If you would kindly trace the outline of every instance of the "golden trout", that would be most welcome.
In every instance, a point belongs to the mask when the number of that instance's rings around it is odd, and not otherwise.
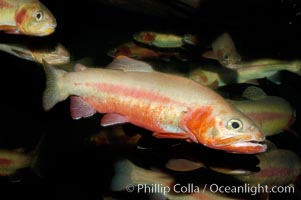
[[[52,13],[38,0],[0,0],[0,30],[7,32],[5,33],[18,34],[28,35],[35,36],[45,36],[50,34],[54,32],[57,25],[56,20]]]
[[[295,111],[288,101],[280,97],[276,96],[267,96],[263,90],[254,86],[250,86],[244,91],[243,96],[248,100],[228,100],[233,105],[239,110],[245,114],[254,121],[257,126],[261,129],[265,136],[269,136],[277,134],[285,130],[289,130],[289,127],[294,123],[295,119]]]
[[[258,182],[262,185],[267,185],[270,189],[274,186],[283,186],[293,184],[301,174],[301,160],[299,156],[294,152],[290,150],[286,149],[281,149],[275,148],[277,149],[272,149],[262,154],[256,156],[260,161],[258,166],[261,170],[259,172],[243,175],[235,175],[235,178],[239,180],[243,183],[247,183],[253,186],[257,186]]]
[[[43,105],[45,110],[49,110],[57,103],[66,99],[71,95],[71,115],[73,119],[77,119],[91,116],[97,112],[102,113],[106,113],[101,120],[101,125],[106,126],[130,122],[135,125],[153,131],[155,137],[162,138],[185,139],[191,142],[199,143],[211,148],[232,152],[250,154],[264,152],[267,146],[261,143],[265,138],[263,134],[254,123],[254,122],[231,105],[221,96],[214,91],[193,81],[183,77],[154,71],[151,66],[144,62],[139,61],[123,56],[119,56],[107,67],[111,69],[95,68],[88,68],[78,63],[75,68],[75,72],[68,72],[61,70],[55,68],[45,62],[44,67],[46,73],[47,81],[43,99]]]
[[[223,66],[229,68],[236,68],[237,66],[236,64],[240,62],[241,58],[237,51],[234,43],[231,37],[228,33],[224,33],[218,37],[212,44],[212,51],[205,52],[202,56],[206,58],[215,59]]]
[[[63,45],[59,44],[59,43],[53,46],[28,45],[18,44],[0,43],[0,50],[8,53],[23,59],[32,61],[38,63],[43,64],[42,60],[45,59],[50,64],[56,65],[69,63],[70,61],[70,54],[69,52]]]
[[[28,153],[20,152],[22,151],[18,149],[16,150],[0,149],[0,176],[8,176],[13,174],[17,172],[18,170],[23,168],[30,167],[30,166],[32,162],[32,156]]]
[[[179,59],[181,59],[181,56],[179,52],[170,52],[156,51],[149,48],[147,48],[140,46],[133,42],[128,42],[123,44],[122,44],[116,48],[113,49],[108,52],[108,54],[109,56],[114,58],[121,55],[137,59],[151,59],[158,58],[167,59],[171,57],[175,57]]]
[[[154,170],[146,169],[136,165],[132,162],[126,159],[117,162],[114,166],[115,172],[111,182],[111,190],[115,192],[122,191],[126,191],[128,188],[128,186],[132,186],[130,192],[134,192],[146,194],[150,196],[148,199],[152,199],[155,200],[160,199],[183,200],[230,200],[234,199],[238,200],[247,199],[240,195],[234,194],[231,195],[220,192],[219,191],[215,192],[210,191],[204,184],[200,183],[194,183],[190,179],[189,184],[179,182],[179,180],[175,177],[165,172],[158,169]],[[181,190],[181,188],[185,188],[188,190]],[[138,190],[133,190],[135,186]],[[201,174],[200,177],[205,178]],[[141,190],[141,186],[143,187]]]
[[[144,31],[140,32],[137,32],[133,37],[135,41],[152,46],[158,47],[161,48],[181,48],[185,45],[187,44],[192,45],[196,45],[197,41],[197,40],[196,36],[190,34],[186,34],[182,36],[177,35],[175,34],[161,33],[149,31]]]
[[[188,78],[189,78],[201,84],[209,87],[215,89],[222,86],[235,83],[243,83],[257,79],[267,78],[274,82],[279,82],[273,79],[279,72],[285,70],[296,74],[300,76],[301,74],[301,60],[287,61],[268,59],[261,59],[257,60],[248,62],[241,62],[235,65],[235,69],[224,68],[217,66],[199,66],[201,67],[192,66],[194,69],[188,73]]]

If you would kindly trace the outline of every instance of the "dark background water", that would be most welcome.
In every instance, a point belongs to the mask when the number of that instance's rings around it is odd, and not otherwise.
[[[117,7],[101,3],[101,0],[74,1],[44,0],[43,2],[53,13],[56,17],[58,25],[54,34],[41,38],[33,38],[22,36],[0,34],[0,40],[37,40],[43,43],[60,42],[70,51],[73,60],[77,60],[86,57],[92,58],[96,65],[103,66],[110,62],[111,58],[107,56],[107,51],[122,42],[130,40],[135,32],[143,30],[153,30],[183,34],[188,33],[197,34],[204,46],[208,45],[220,34],[225,31],[229,32],[242,56],[248,59],[261,58],[294,59],[301,59],[300,49],[301,39],[300,22],[301,2],[292,0],[246,1],[206,1],[197,9],[180,9],[180,13],[185,13],[183,18],[164,11],[165,15],[157,15],[157,10],[147,9],[130,11]],[[4,190],[8,186],[10,199],[17,197],[43,199],[102,199],[102,191],[106,189],[107,175],[113,173],[112,169],[104,167],[111,159],[112,150],[96,150],[87,148],[82,144],[85,136],[96,132],[99,127],[100,115],[77,121],[72,120],[69,113],[69,101],[65,101],[56,105],[53,110],[46,112],[42,109],[42,94],[45,87],[45,78],[43,69],[40,65],[0,52],[2,70],[1,85],[1,111],[2,115],[0,141],[1,148],[17,148],[21,147],[33,149],[42,135],[46,135],[44,159],[46,164],[41,165],[46,174],[47,179],[42,179],[30,171],[21,175],[22,183],[12,183],[6,178],[0,179]],[[287,72],[282,72],[283,85],[276,85],[268,83],[262,85],[268,94],[281,96],[286,99],[296,108],[297,120],[293,128],[299,135],[301,130],[299,117],[300,105],[300,76]],[[300,141],[293,136],[278,135],[275,140],[279,146],[286,148],[292,148],[300,154]]]

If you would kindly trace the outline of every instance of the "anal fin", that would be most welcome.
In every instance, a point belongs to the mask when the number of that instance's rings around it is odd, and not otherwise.
[[[96,112],[97,111],[93,108],[86,102],[80,97],[76,96],[71,96],[70,98],[71,102],[70,103],[70,107],[71,117],[74,119],[79,119],[83,117],[85,117],[83,118],[89,117],[95,114]]]

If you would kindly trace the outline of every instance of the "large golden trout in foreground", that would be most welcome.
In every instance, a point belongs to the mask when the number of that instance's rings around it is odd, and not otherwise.
[[[251,154],[266,151],[266,145],[261,144],[264,139],[264,135],[256,126],[254,122],[233,107],[222,97],[212,90],[193,81],[183,77],[154,71],[151,66],[144,62],[139,61],[123,56],[119,56],[107,67],[112,69],[94,68],[87,68],[81,65],[77,64],[75,68],[75,72],[68,72],[57,69],[44,62],[44,67],[47,78],[46,89],[44,93],[43,105],[45,110],[49,110],[57,103],[71,96],[71,114],[73,119],[77,119],[91,116],[97,112],[102,113],[106,113],[101,120],[101,124],[105,126],[129,122],[133,124],[153,131],[155,137],[164,138],[185,139],[196,143],[200,143],[211,148],[223,150],[231,152]]]

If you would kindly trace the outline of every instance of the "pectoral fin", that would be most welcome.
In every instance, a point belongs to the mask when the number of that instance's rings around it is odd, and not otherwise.
[[[12,52],[14,52],[14,56],[15,55],[21,58],[32,61],[34,60],[31,54],[24,51],[20,51],[16,49],[12,49]]]
[[[10,34],[14,34],[18,35],[21,34],[19,30],[15,29],[11,29],[13,30],[9,30],[5,31],[5,33]]]
[[[206,58],[211,59],[217,60],[217,55],[212,51],[207,51],[201,55],[203,56],[202,57]]]
[[[83,118],[89,117],[95,114],[96,112],[97,111],[93,108],[86,102],[80,97],[76,96],[71,96],[70,99],[71,99],[70,106],[71,117],[74,119],[79,119],[83,117],[85,117]]]
[[[108,113],[110,114],[106,114],[102,117],[101,121],[101,125],[104,126],[109,126],[119,124],[130,122],[129,121],[126,117],[119,114],[113,113]]]

